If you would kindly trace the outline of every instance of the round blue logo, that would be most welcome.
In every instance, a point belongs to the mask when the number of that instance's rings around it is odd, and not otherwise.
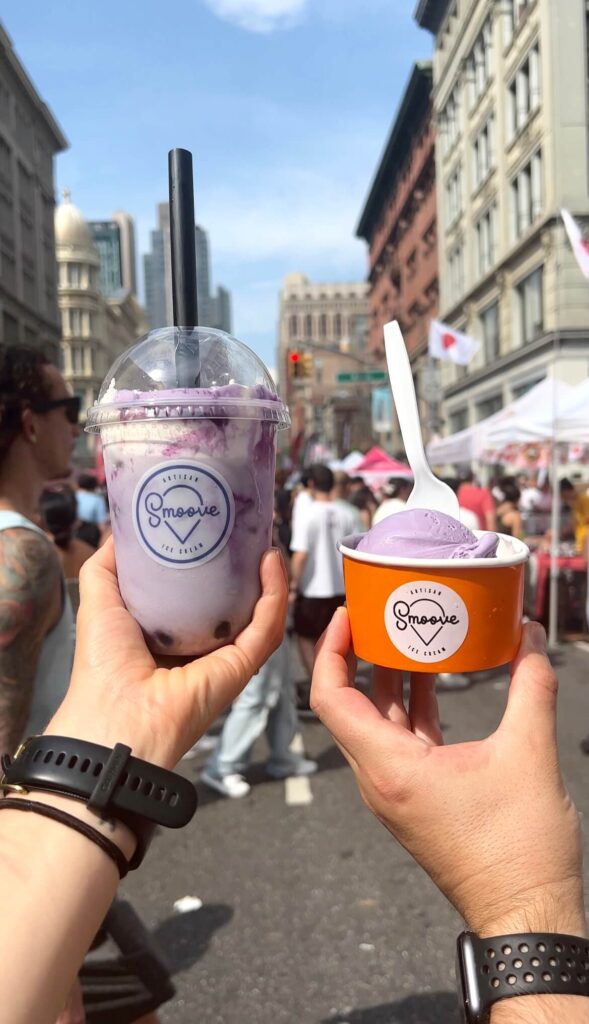
[[[163,462],[146,472],[136,486],[133,499],[133,520],[137,537],[144,550],[159,563],[180,568],[203,564],[216,556],[226,544],[232,532],[235,516],[234,498],[227,481],[216,471],[192,460],[185,460],[180,463]]]

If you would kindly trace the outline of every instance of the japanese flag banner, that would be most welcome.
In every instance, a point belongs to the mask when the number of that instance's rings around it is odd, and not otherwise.
[[[448,360],[460,365],[467,365],[476,353],[480,347],[480,342],[473,338],[452,328],[437,320],[432,320],[430,324],[428,350],[431,357],[439,359]]]
[[[589,243],[583,238],[581,230],[579,226],[571,214],[566,209],[562,209],[561,214],[567,233],[570,242],[578,264],[585,277],[589,279]]]

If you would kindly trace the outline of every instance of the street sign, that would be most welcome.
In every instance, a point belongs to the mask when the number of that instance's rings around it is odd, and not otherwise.
[[[367,382],[374,381],[376,382],[387,380],[387,373],[383,371],[373,371],[362,371],[337,373],[337,383]]]

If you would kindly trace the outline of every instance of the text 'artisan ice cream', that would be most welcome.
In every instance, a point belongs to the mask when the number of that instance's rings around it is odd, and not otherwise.
[[[276,431],[291,421],[266,368],[247,346],[221,331],[204,328],[185,330],[165,328],[152,332],[121,356],[107,375],[97,403],[88,413],[88,430],[100,431],[114,540],[119,584],[125,605],[140,624],[152,651],[166,655],[200,655],[231,642],[250,620],[260,590],[259,569],[262,554],[271,545]],[[198,387],[178,386],[178,345],[183,345],[183,378],[190,364],[190,344],[194,345],[194,362],[198,367]]]

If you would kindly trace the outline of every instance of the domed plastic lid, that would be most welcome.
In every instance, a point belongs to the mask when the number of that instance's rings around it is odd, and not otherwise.
[[[152,331],[119,357],[106,375],[96,403],[88,412],[87,430],[95,432],[110,423],[131,419],[135,420],[159,418],[186,419],[197,418],[260,419],[284,428],[290,425],[288,410],[277,393],[275,384],[263,363],[248,346],[223,331],[203,327],[187,328],[167,327]]]

